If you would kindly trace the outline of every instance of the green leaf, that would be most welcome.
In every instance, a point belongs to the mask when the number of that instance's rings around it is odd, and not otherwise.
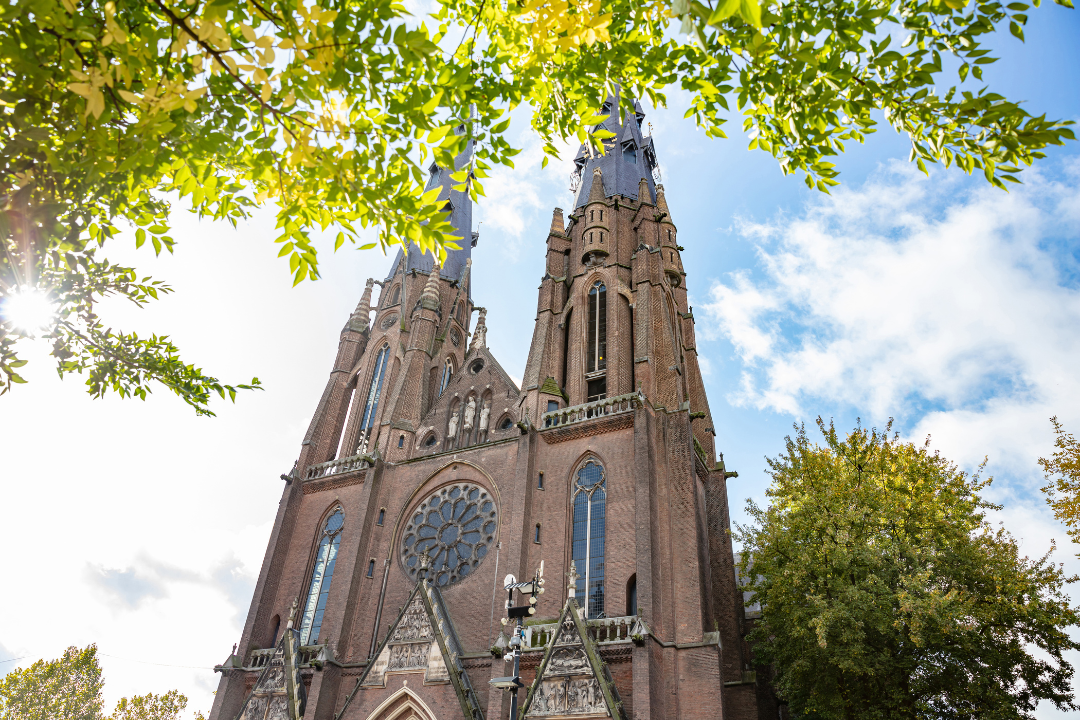
[[[713,26],[717,26],[740,10],[743,0],[718,0],[717,4],[715,9],[709,17],[707,23]],[[758,15],[760,20],[760,9]]]

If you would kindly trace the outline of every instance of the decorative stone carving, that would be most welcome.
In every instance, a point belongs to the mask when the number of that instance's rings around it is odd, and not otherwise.
[[[480,307],[477,324],[473,334],[472,343],[470,349],[486,347],[486,309]]]
[[[533,717],[555,715],[608,715],[602,691],[595,678],[583,678],[575,679],[564,677],[543,680],[532,701],[527,717]]]
[[[622,713],[614,710],[620,706],[616,694],[613,707],[609,708],[602,675],[610,682],[610,676],[595,667],[589,655],[589,647],[597,651],[593,635],[576,621],[578,610],[572,601],[568,600],[554,637],[542,662],[541,674],[530,697],[525,718],[595,717],[600,718],[624,717]],[[577,578],[576,568],[572,565],[567,575],[572,589]]]
[[[459,423],[459,414],[456,409],[449,421],[447,439],[452,439],[456,437]]]
[[[464,412],[464,423],[463,428],[466,433],[471,432],[474,426],[474,421],[476,410],[476,401],[475,396],[471,396],[469,399]]]
[[[428,618],[420,598],[416,597],[410,604],[393,633],[390,642],[430,641],[433,637]]]
[[[479,422],[479,431],[484,432],[488,430],[490,415],[490,403],[485,403],[482,410],[481,410]]]
[[[390,655],[386,671],[417,670],[425,670],[428,666],[428,658],[431,642],[422,642],[390,646]]]
[[[547,666],[546,675],[572,675],[592,672],[587,656],[582,648],[568,648],[557,648],[552,654]]]
[[[486,489],[473,483],[465,482],[445,486],[436,491],[414,509],[402,535],[400,555],[404,568],[411,579],[417,579],[421,568],[421,555],[426,552],[430,559],[430,569],[426,573],[427,578],[436,585],[443,586],[456,582],[473,573],[487,554],[498,526],[496,504]]]

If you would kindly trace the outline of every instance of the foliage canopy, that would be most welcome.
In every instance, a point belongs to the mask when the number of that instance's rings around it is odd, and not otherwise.
[[[1050,418],[1055,430],[1055,453],[1049,458],[1040,458],[1039,462],[1046,475],[1047,485],[1042,488],[1057,519],[1063,521],[1068,528],[1068,532],[1074,543],[1080,543],[1080,443],[1072,434],[1065,431],[1063,426],[1056,417]]]
[[[912,140],[912,159],[978,170],[1000,188],[1051,146],[1075,137],[1067,122],[1047,120],[981,85],[982,68],[996,60],[984,42],[1005,24],[1019,40],[1035,0],[736,0],[439,0],[432,15],[418,23],[398,0],[89,0],[12,0],[0,10],[0,301],[28,288],[43,288],[55,303],[57,314],[47,330],[60,373],[86,373],[89,391],[144,397],[157,380],[206,415],[213,393],[226,397],[259,384],[227,385],[182,361],[169,337],[115,332],[94,312],[101,296],[115,295],[143,305],[171,288],[106,260],[103,246],[125,228],[134,228],[135,245],[173,251],[169,209],[177,202],[203,217],[235,223],[263,204],[277,208],[277,253],[288,262],[295,284],[320,274],[313,232],[337,230],[335,250],[348,241],[369,249],[364,229],[377,228],[382,247],[408,241],[437,254],[456,240],[434,193],[424,189],[430,162],[447,167],[466,143],[476,143],[471,161],[453,176],[476,199],[492,166],[511,165],[516,151],[505,138],[511,109],[526,102],[549,155],[573,136],[602,153],[610,132],[598,128],[600,102],[615,89],[661,106],[671,85],[691,92],[688,114],[712,137],[722,137],[728,117],[741,113],[753,147],[774,155],[784,173],[802,173],[808,185],[824,191],[838,182],[831,158],[876,129],[875,111]],[[0,321],[0,393],[23,381],[15,342],[28,331]]]
[[[800,425],[781,456],[770,461],[769,507],[748,506],[754,525],[738,529],[744,550],[741,570],[763,613],[750,637],[765,663],[776,663],[775,687],[795,716],[830,718],[1032,718],[1038,701],[1048,701],[1063,710],[1078,709],[1070,686],[1074,670],[1063,654],[1080,646],[1066,631],[1079,620],[1063,590],[1072,579],[1046,557],[1021,557],[1017,541],[1002,528],[995,529],[985,520],[985,511],[994,507],[979,497],[991,480],[965,474],[936,453],[889,436],[891,425],[882,433],[858,427],[844,437],[818,419],[825,443],[814,445]]]
[[[26,669],[15,669],[0,680],[0,720],[178,720],[187,703],[187,698],[175,690],[159,695],[151,694],[120,699],[111,718],[105,718],[102,713],[103,705],[101,694],[103,686],[102,672],[97,659],[97,647],[93,644],[83,649],[69,647],[61,658],[49,661],[39,660]]]

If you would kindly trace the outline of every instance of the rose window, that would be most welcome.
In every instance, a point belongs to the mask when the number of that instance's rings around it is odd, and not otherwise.
[[[416,579],[420,564],[420,555],[426,551],[430,561],[429,579],[441,586],[457,582],[474,572],[488,552],[497,528],[497,512],[495,503],[486,489],[471,483],[457,483],[439,489],[416,508],[404,531],[401,552],[402,561],[411,578]]]

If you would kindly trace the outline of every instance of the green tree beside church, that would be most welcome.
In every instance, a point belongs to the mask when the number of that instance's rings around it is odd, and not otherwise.
[[[1032,718],[1040,701],[1064,710],[1079,710],[1071,686],[1074,670],[1065,654],[1080,647],[1068,632],[1079,620],[1064,590],[1074,580],[1046,556],[1033,559],[1021,555],[1018,540],[986,520],[986,511],[996,508],[979,496],[992,480],[963,473],[934,451],[889,437],[891,425],[883,432],[857,427],[845,437],[818,419],[825,443],[817,445],[800,426],[781,456],[769,461],[772,478],[767,509],[750,502],[751,526],[739,529],[744,548],[742,576],[754,578],[747,587],[761,604],[761,618],[751,636],[759,659],[776,667],[775,688],[795,716],[822,718]]]

